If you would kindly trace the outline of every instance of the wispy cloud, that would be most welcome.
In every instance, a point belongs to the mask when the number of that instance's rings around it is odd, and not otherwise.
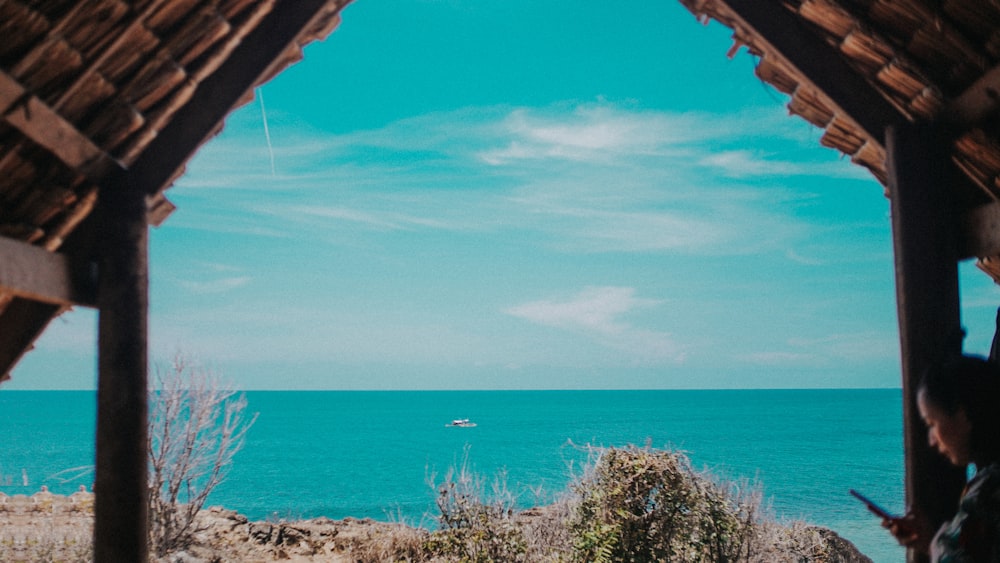
[[[814,338],[791,338],[786,341],[784,349],[776,350],[765,350],[743,354],[740,359],[750,363],[764,365],[779,365],[812,367],[849,364],[890,359],[897,355],[898,342],[893,335],[871,332],[832,334]]]
[[[650,359],[682,361],[685,356],[683,348],[667,333],[635,327],[623,318],[635,310],[659,306],[663,301],[636,297],[634,287],[589,287],[563,300],[542,300],[525,303],[506,309],[507,314],[542,325],[580,333],[606,346],[633,354],[640,360]]]
[[[195,261],[185,265],[181,270],[171,272],[173,277],[173,283],[192,294],[201,295],[222,294],[248,285],[253,281],[253,277],[246,274],[246,268],[239,266],[221,262],[213,262]]]
[[[773,154],[758,150],[739,149],[741,150],[724,150],[701,156],[698,162],[699,165],[721,176],[731,178],[821,176],[839,178],[870,179],[870,175],[859,167],[839,162],[805,163],[795,160],[784,158],[779,154]]]
[[[805,256],[793,249],[788,249],[786,252],[786,257],[790,260],[796,263],[808,266],[820,266],[825,264],[826,262],[820,258]]]
[[[544,300],[526,303],[508,309],[507,313],[541,324],[564,328],[577,328],[607,334],[619,333],[627,327],[617,318],[637,307],[646,307],[660,304],[655,300],[635,298],[635,289],[626,287],[588,287],[569,299],[562,301]]]
[[[788,119],[775,120],[772,114],[754,113],[741,116],[634,110],[607,105],[594,104],[536,110],[516,109],[495,129],[497,146],[478,153],[482,160],[492,165],[509,165],[521,160],[565,160],[588,163],[621,164],[621,160],[639,157],[654,157],[688,169],[699,169],[703,173],[730,178],[812,176],[826,176],[864,178],[865,174],[856,167],[834,162],[804,163],[797,157],[801,156],[795,145],[804,141],[814,144],[815,138],[802,139],[801,129],[788,126]],[[748,144],[771,147],[767,150],[739,148]],[[747,126],[746,121],[754,121],[754,126]]]
[[[315,235],[329,229],[351,229],[351,236],[400,230],[503,231],[514,229],[538,233],[540,243],[565,252],[679,252],[691,254],[724,255],[787,248],[791,240],[804,235],[809,226],[783,207],[805,194],[791,194],[785,188],[739,185],[741,177],[828,174],[831,162],[794,164],[780,155],[815,142],[789,127],[784,116],[720,116],[643,110],[607,104],[561,104],[545,108],[471,108],[410,118],[373,130],[334,134],[303,130],[287,132],[272,124],[278,176],[271,176],[263,142],[249,148],[238,143],[247,136],[222,137],[205,149],[172,195],[183,206],[184,197],[220,200],[213,221],[196,220],[199,229],[209,225],[223,233],[253,231],[256,236],[284,236],[301,231]],[[759,150],[736,149],[739,145],[758,144]],[[737,122],[752,119],[753,129]]]
[[[608,162],[615,156],[626,154],[650,154],[691,139],[687,132],[699,130],[686,126],[694,118],[657,113],[620,111],[608,106],[579,106],[573,110],[553,115],[521,109],[513,110],[495,130],[502,133],[497,140],[506,140],[506,146],[488,149],[477,154],[480,159],[492,165],[508,164],[521,159],[563,159],[577,161]]]
[[[179,280],[179,285],[192,292],[200,294],[223,293],[247,285],[253,279],[248,276],[240,276],[238,277],[230,277],[208,280],[199,281],[191,280]]]
[[[767,175],[777,175],[782,176],[803,174],[800,165],[785,162],[769,160],[767,156],[756,151],[744,150],[733,150],[731,151],[723,151],[702,157],[699,164],[717,169],[721,174],[731,177],[741,177]]]

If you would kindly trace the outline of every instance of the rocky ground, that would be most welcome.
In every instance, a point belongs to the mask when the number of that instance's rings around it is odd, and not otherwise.
[[[354,519],[334,520],[323,518],[293,522],[254,522],[235,512],[214,507],[201,512],[195,544],[185,550],[160,559],[160,563],[261,563],[284,562],[297,563],[318,562],[341,563],[427,560],[422,550],[431,532],[398,524]],[[31,496],[0,494],[0,561],[13,563],[28,562],[88,562],[90,557],[93,516],[93,494],[83,491],[67,496],[54,495],[44,490]],[[871,563],[870,559],[858,552],[854,546],[831,531],[815,527],[812,531],[824,546],[821,561],[851,563]],[[544,509],[533,509],[522,514],[519,518],[532,519],[545,518]]]
[[[290,523],[253,522],[235,512],[213,507],[200,513],[195,544],[187,550],[162,558],[165,563],[205,563],[242,562],[249,563],[292,562],[354,562],[360,560],[379,561],[380,550],[397,549],[409,541],[418,546],[429,533],[401,525],[349,518],[337,521],[324,518]],[[12,563],[49,561],[54,562],[81,562],[90,560],[94,494],[84,491],[68,496],[54,495],[44,490],[31,496],[0,494],[0,561]]]

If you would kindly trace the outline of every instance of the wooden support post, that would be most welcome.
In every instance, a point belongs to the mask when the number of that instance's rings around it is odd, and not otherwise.
[[[928,444],[926,428],[915,405],[918,380],[928,364],[962,352],[958,278],[957,222],[951,178],[955,172],[947,154],[948,138],[932,125],[904,123],[887,128],[888,164],[897,289],[897,298],[901,345],[907,509],[926,515],[935,526],[955,514],[959,495],[965,481],[964,471],[952,466]],[[912,563],[926,561],[925,557],[910,550],[907,560]]]
[[[99,231],[97,245],[99,256],[98,304],[99,310],[99,361],[96,454],[94,554],[96,563],[145,563],[148,557],[147,510],[147,387],[148,231],[146,219],[145,191],[133,186],[126,175],[118,175],[101,188],[98,201]]]

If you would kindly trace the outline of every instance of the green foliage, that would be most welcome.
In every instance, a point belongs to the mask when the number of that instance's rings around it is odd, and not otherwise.
[[[629,447],[600,450],[597,460],[590,469],[572,488],[579,498],[575,513],[569,523],[573,539],[573,560],[584,562],[700,561],[731,562],[748,560],[758,498],[735,487],[727,488],[693,471],[688,458],[681,453]]]
[[[780,563],[869,561],[859,554],[844,550],[843,541],[831,532],[800,523],[780,524],[762,514],[760,489],[746,481],[725,482],[709,474],[695,471],[684,453],[633,447],[596,449],[582,476],[575,479],[568,494],[552,504],[517,513],[502,474],[494,484],[492,497],[486,501],[484,481],[468,471],[467,456],[459,470],[452,470],[438,488],[439,527],[424,543],[423,557],[428,561],[493,562],[603,563],[648,562]]]

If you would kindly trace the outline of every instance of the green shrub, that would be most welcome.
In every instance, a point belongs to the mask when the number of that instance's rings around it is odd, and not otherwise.
[[[723,486],[712,479],[693,471],[687,457],[681,453],[629,447],[598,450],[598,457],[588,470],[571,488],[578,498],[575,512],[569,523],[573,540],[573,561],[598,562],[681,561],[704,561],[729,562],[749,559],[759,496],[743,487]]]
[[[495,481],[488,501],[484,479],[469,472],[467,455],[460,468],[451,470],[437,489],[438,527],[424,542],[424,557],[429,561],[567,563],[613,563],[662,561],[732,563],[871,562],[832,532],[799,522],[779,523],[762,511],[759,487],[747,481],[726,482],[706,472],[695,471],[684,453],[631,446],[623,448],[595,448],[581,476],[575,478],[566,494],[553,503],[517,513],[503,473]]]

